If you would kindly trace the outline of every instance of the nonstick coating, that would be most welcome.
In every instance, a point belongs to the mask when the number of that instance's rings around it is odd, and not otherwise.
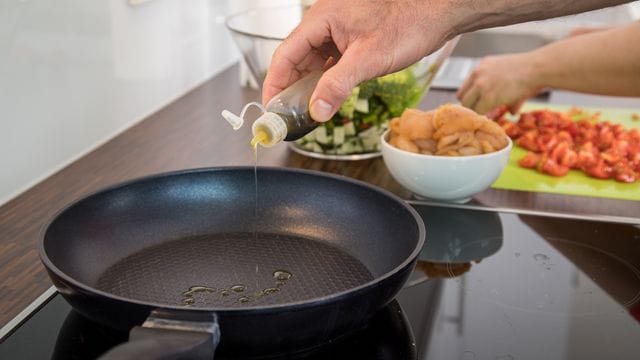
[[[199,236],[164,243],[141,251],[117,263],[100,276],[97,285],[98,289],[121,296],[150,302],[199,307],[245,307],[249,305],[268,305],[297,302],[325,296],[348,290],[372,280],[372,276],[364,265],[352,256],[338,248],[319,241],[299,237],[257,233],[232,234]]]
[[[40,248],[41,257],[55,285],[76,310],[94,320],[123,330],[142,323],[151,310],[160,308],[180,312],[216,312],[222,334],[221,349],[231,349],[239,355],[282,351],[288,347],[314,346],[361,326],[394,297],[409,276],[424,241],[424,225],[416,212],[398,198],[378,188],[346,178],[309,171],[275,168],[258,168],[256,205],[254,167],[203,169],[156,175],[115,186],[82,199],[60,212],[46,228]],[[292,275],[284,281],[273,274],[278,270]],[[242,285],[243,291],[233,291],[234,285]],[[260,291],[276,288],[265,295]]]

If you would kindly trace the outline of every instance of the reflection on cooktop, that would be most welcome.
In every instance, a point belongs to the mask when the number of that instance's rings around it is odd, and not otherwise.
[[[442,210],[432,207],[418,208],[427,225],[427,243],[421,257],[410,284],[441,282],[441,287],[435,303],[438,309],[431,319],[426,335],[416,331],[420,359],[625,359],[636,358],[640,350],[640,345],[636,340],[640,335],[640,323],[634,319],[640,307],[640,230],[638,226],[504,214],[478,213],[467,210]],[[474,244],[488,244],[477,248],[486,250],[469,256],[466,248]],[[400,299],[411,320],[416,319],[402,300],[402,293]]]
[[[362,331],[310,353],[298,354],[298,358],[315,359],[549,359],[636,359],[640,351],[640,304],[640,226],[538,217],[426,206],[416,206],[426,225],[427,241],[414,272],[395,302]],[[58,295],[0,345],[0,359],[92,358],[113,344],[121,342],[126,335],[101,328],[76,315]]]
[[[452,208],[438,208],[436,212],[429,208],[419,207],[418,210],[422,217],[429,220],[428,238],[420,254],[413,274],[408,284],[412,286],[430,279],[458,277],[469,271],[474,263],[479,263],[485,258],[495,253],[501,248],[503,240],[502,224],[498,213],[488,212],[463,211]]]

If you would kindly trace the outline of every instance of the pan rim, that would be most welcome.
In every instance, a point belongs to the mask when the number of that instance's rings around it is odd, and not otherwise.
[[[74,200],[54,213],[42,226],[39,234],[38,249],[39,256],[46,269],[54,273],[56,277],[84,292],[107,299],[145,307],[164,309],[179,312],[189,312],[227,314],[241,315],[255,313],[278,312],[283,310],[290,311],[302,310],[308,307],[314,307],[335,302],[344,297],[361,292],[383,282],[401,272],[413,263],[418,257],[425,243],[426,232],[424,223],[418,212],[409,204],[398,196],[382,188],[366,182],[342,175],[313,170],[272,166],[257,166],[258,170],[294,173],[328,178],[349,183],[367,188],[391,199],[410,213],[416,221],[418,229],[418,240],[412,252],[398,265],[389,271],[367,282],[346,290],[310,299],[286,303],[258,306],[234,307],[209,307],[187,308],[179,305],[165,304],[145,301],[124,297],[101,290],[77,280],[60,269],[49,259],[45,249],[45,236],[48,229],[55,220],[69,209],[81,202],[103,193],[121,188],[131,184],[147,180],[196,173],[226,171],[254,171],[255,166],[221,166],[184,169],[175,171],[157,173],[122,181],[86,194]]]

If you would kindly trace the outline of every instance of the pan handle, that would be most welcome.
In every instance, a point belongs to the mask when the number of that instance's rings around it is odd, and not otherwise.
[[[137,360],[150,359],[213,359],[215,351],[220,339],[220,332],[216,314],[212,313],[203,314],[199,312],[183,312],[179,313],[161,310],[153,310],[142,326],[135,326],[130,332],[129,341],[110,350],[101,356],[101,360],[126,359]]]

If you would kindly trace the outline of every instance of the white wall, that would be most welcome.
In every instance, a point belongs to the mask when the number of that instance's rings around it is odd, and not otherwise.
[[[93,1],[79,0],[33,0],[11,1],[1,0],[0,9],[0,204],[6,201],[169,102],[237,60],[238,55],[224,25],[224,16],[246,5],[247,1],[207,0],[152,0],[137,6],[129,6],[126,0]]]

